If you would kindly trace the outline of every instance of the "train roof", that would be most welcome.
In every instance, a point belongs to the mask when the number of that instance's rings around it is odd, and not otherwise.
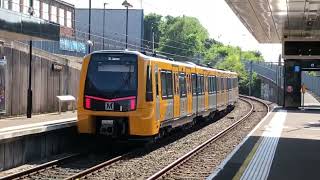
[[[149,56],[142,53],[138,51],[122,50],[99,50],[101,51],[96,51],[91,53],[91,54],[98,53],[122,53],[133,54],[141,56],[145,58],[145,59],[149,59],[153,61],[163,62],[168,63],[175,65],[179,65],[191,68],[195,68],[204,70],[211,71],[213,70],[220,73],[224,73],[228,74],[237,75],[237,73],[229,71],[216,69],[214,68],[207,67],[198,65],[192,62],[187,62],[175,61],[167,59],[164,59],[160,57]]]

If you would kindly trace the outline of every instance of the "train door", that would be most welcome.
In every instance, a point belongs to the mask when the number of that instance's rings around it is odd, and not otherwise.
[[[204,78],[204,109],[207,111],[209,108],[209,101],[208,86],[208,75],[209,74],[205,73]]]
[[[173,94],[172,81],[173,83],[172,76],[172,71],[170,70],[165,70],[161,69],[160,72],[161,88],[161,92],[162,100],[160,104],[160,114],[162,115],[161,119],[166,120],[172,119],[174,114],[173,110],[174,108],[173,98]]]
[[[154,76],[155,78],[155,90],[156,94],[155,92],[156,96],[155,96],[156,98],[155,100],[156,104],[156,120],[159,121],[160,119],[160,105],[159,90],[159,78],[160,80],[159,74],[158,65],[155,65],[154,69],[155,71],[154,70],[155,74]]]
[[[179,86],[179,74],[178,76],[179,70],[177,66],[173,66],[172,71],[173,69],[173,81],[174,97],[173,96],[174,104],[174,118],[179,118],[180,116],[180,95],[179,91],[180,93]]]
[[[197,78],[198,95],[198,112],[200,112],[204,111],[204,77],[203,75],[199,75],[197,76],[198,80]]]
[[[186,72],[184,68],[181,67],[179,72],[179,80],[180,96],[180,117],[188,116],[187,115],[187,102],[188,104],[187,97],[186,76]]]
[[[216,78],[217,92],[217,108],[220,108],[222,104],[222,92],[221,77],[219,76],[217,77]]]
[[[228,103],[228,95],[227,82],[227,78],[225,77],[223,78],[224,90],[224,105],[225,107]]]
[[[215,78],[214,76],[210,76],[208,77],[208,81],[209,87],[208,85],[209,99],[209,109],[211,110],[215,110],[216,106],[216,96],[215,87],[216,81],[215,83]]]
[[[193,74],[191,75],[192,87],[192,111],[195,115],[197,113],[198,107],[198,100],[197,85],[197,74]]]
[[[186,70],[186,74],[187,90],[187,113],[188,115],[192,114],[192,102],[193,104],[192,99],[192,87],[191,74],[191,70],[192,69],[188,68]]]
[[[231,80],[228,76],[227,79],[227,105],[231,104],[232,98],[231,94],[232,94],[231,86],[230,82],[231,84]]]

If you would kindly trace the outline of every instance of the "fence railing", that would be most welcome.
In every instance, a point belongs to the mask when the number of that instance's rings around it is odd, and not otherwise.
[[[268,62],[254,62],[250,63],[250,61],[245,61],[245,67],[247,71],[251,71],[249,70],[252,68],[252,71],[265,78],[268,79],[274,83],[278,86],[282,88],[283,88],[283,84],[284,80],[283,75],[283,65],[279,66],[278,63]],[[249,66],[253,66],[251,67]]]
[[[283,79],[284,81],[283,74],[283,66],[277,66],[279,65],[275,63],[257,62],[253,62],[252,65],[252,71],[257,73],[258,75],[268,79],[270,80],[282,88],[283,88]],[[306,72],[302,72],[301,77],[301,82],[305,84],[308,89],[317,95],[320,96],[320,77],[318,76],[313,76]],[[250,71],[250,62],[249,61],[245,62],[246,71]]]
[[[304,83],[307,89],[311,91],[317,95],[318,96],[320,96],[320,77],[318,76],[312,76],[307,73],[308,72],[303,72],[301,78],[302,83]]]

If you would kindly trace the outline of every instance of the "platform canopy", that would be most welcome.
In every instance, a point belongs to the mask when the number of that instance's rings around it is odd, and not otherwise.
[[[320,37],[320,0],[225,0],[227,3],[247,28],[260,43],[281,43],[281,41],[284,36],[293,37],[299,37],[317,39]]]

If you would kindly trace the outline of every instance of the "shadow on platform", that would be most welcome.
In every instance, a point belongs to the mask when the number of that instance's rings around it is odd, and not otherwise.
[[[292,180],[309,179],[319,179],[320,157],[320,140],[312,139],[284,138],[280,138],[277,147],[268,178],[270,180],[281,180],[288,179]],[[224,167],[217,175],[214,179],[220,180],[231,179],[241,179],[241,176],[248,164],[247,157],[253,156],[251,152],[254,148],[256,144],[259,140],[261,136],[253,136],[248,139],[244,144],[234,155]],[[318,123],[317,127],[320,127]],[[264,158],[263,156],[260,157]]]

